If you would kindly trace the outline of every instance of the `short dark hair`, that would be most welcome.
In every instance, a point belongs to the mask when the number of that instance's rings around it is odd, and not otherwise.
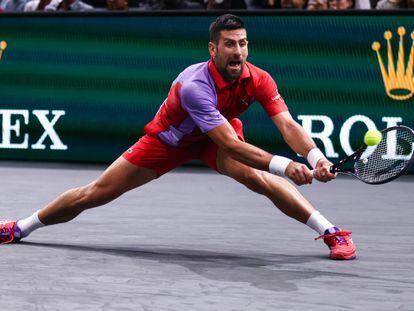
[[[210,34],[210,41],[215,43],[217,44],[219,40],[221,30],[226,30],[245,29],[245,25],[242,19],[239,17],[235,15],[229,14],[225,14],[220,16],[215,20],[215,21],[211,23],[209,30]]]

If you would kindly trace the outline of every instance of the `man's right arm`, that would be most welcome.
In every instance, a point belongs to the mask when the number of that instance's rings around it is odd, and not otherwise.
[[[245,164],[252,167],[262,170],[267,171],[269,168],[269,164],[273,156],[269,153],[259,148],[247,143],[242,141],[238,138],[236,133],[228,121],[207,132],[207,134],[219,148],[223,150],[236,160]]]
[[[205,83],[196,83],[192,82],[183,86],[180,93],[183,107],[189,114],[201,131],[209,136],[219,148],[223,150],[236,160],[251,167],[282,176],[286,176],[299,185],[312,182],[311,172],[304,165],[279,156],[273,156],[269,153],[257,147],[239,140],[236,133],[231,125],[221,114],[217,108],[215,95],[211,91],[211,86]]]
[[[265,171],[269,171],[273,173],[278,172],[277,175],[285,175],[298,185],[306,184],[312,182],[312,176],[306,166],[300,163],[292,161],[286,162],[286,158],[275,156],[255,146],[242,141],[238,137],[231,125],[227,121],[206,133],[219,148],[223,150],[236,160],[251,167]]]

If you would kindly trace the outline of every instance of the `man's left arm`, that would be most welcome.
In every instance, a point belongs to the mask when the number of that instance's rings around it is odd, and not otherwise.
[[[271,117],[271,119],[281,133],[285,141],[291,149],[305,158],[314,169],[314,176],[317,180],[325,182],[329,181],[335,178],[336,174],[331,173],[329,170],[332,164],[323,154],[317,147],[315,143],[312,139],[306,132],[301,125],[294,120],[288,111],[283,111]]]

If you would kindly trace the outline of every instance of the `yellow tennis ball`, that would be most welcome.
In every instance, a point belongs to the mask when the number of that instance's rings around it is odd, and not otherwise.
[[[368,146],[374,146],[379,144],[382,139],[382,134],[380,131],[376,130],[370,130],[366,132],[364,136],[364,143]]]

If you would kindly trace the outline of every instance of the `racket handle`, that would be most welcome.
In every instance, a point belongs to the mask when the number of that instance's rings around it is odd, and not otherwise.
[[[336,173],[338,172],[335,166],[334,165],[330,167],[330,172],[332,173]],[[313,169],[309,171],[311,172],[313,178],[316,180],[317,180],[314,175],[315,170]]]

